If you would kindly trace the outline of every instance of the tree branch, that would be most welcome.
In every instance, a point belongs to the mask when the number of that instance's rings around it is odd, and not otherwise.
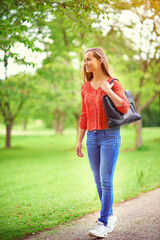
[[[142,106],[139,108],[140,113],[142,111],[150,105],[154,100],[158,94],[158,92],[155,92],[153,96]]]
[[[141,95],[141,93],[139,93],[135,95],[135,102],[137,102],[138,101],[139,103],[139,99]],[[141,88],[143,84],[144,78],[143,76],[140,80],[139,88]]]
[[[0,111],[1,111],[4,118],[6,117],[5,112],[2,106],[2,102],[0,100]]]
[[[12,115],[12,119],[14,119],[22,107],[24,103],[24,100],[22,100],[19,105],[16,112],[14,112],[16,113]]]

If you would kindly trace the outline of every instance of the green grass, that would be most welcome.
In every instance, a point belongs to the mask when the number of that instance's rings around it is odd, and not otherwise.
[[[54,229],[55,226],[83,215],[90,212],[100,210],[100,203],[87,157],[86,144],[86,134],[83,143],[84,158],[77,158],[75,151],[75,147],[77,134],[74,129],[67,129],[62,136],[51,134],[51,131],[44,129],[32,129],[32,135],[16,135],[12,136],[12,149],[4,149],[4,135],[0,135],[0,231],[0,239],[3,240],[17,239],[47,229]],[[119,202],[136,196],[143,192],[148,191],[160,186],[159,173],[160,164],[159,159],[160,128],[143,128],[142,134],[143,140],[143,146],[135,151],[126,151],[126,149],[134,147],[135,135],[134,131],[132,127],[121,128],[122,143],[114,177],[114,202]]]

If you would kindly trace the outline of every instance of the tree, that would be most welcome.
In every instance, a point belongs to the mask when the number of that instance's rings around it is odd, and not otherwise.
[[[120,2],[110,1],[110,4],[112,4],[112,9],[106,4],[105,12],[107,13],[103,16],[107,16],[111,19],[110,13],[112,17],[113,22],[109,25],[111,29],[110,32],[114,30],[126,41],[126,46],[130,46],[133,50],[131,56],[131,51],[124,51],[122,54],[123,67],[124,79],[128,80],[128,85],[134,96],[136,106],[137,110],[140,114],[145,109],[153,102],[160,92],[160,82],[159,78],[160,68],[160,46],[158,42],[160,31],[160,8],[159,1],[148,0],[144,0],[138,1],[131,0]],[[135,147],[140,147],[142,144],[142,121],[138,121],[134,124],[136,131],[137,137]],[[136,19],[121,22],[121,14],[126,14],[129,13],[127,17],[134,15]],[[138,46],[134,39],[134,35],[139,31],[139,42]],[[132,31],[132,35],[127,33]],[[115,51],[116,47],[112,49]],[[131,81],[132,78],[135,81]],[[120,47],[117,45],[118,49]],[[114,41],[114,38],[111,39]]]
[[[66,116],[71,108],[74,101],[75,91],[74,92],[75,86],[72,85],[75,84],[76,86],[76,75],[72,65],[66,64],[64,64],[64,61],[60,63],[60,61],[56,63],[54,62],[46,64],[40,69],[37,71],[36,75],[36,79],[38,79],[40,84],[39,89],[41,97],[39,109],[37,109],[43,119],[44,120],[48,123],[50,121],[50,125],[54,126],[56,134],[62,134],[63,132],[64,127],[64,123]]]
[[[44,61],[43,67],[37,71],[38,79],[40,76],[43,85],[48,86],[44,88],[43,95],[45,94],[43,105],[47,102],[47,106],[44,107],[48,113],[43,116],[48,119],[53,119],[54,117],[55,122],[54,127],[55,125],[56,133],[62,134],[64,127],[64,122],[65,116],[74,115],[74,116],[78,125],[80,104],[76,94],[79,90],[83,80],[80,79],[80,72],[76,73],[78,72],[73,67],[73,61],[75,58],[81,62],[82,60],[82,49],[83,45],[90,42],[91,45],[91,41],[88,42],[88,37],[93,38],[92,35],[94,33],[89,33],[81,28],[76,31],[71,31],[72,27],[72,23],[61,14],[47,24],[50,30],[50,36],[49,36],[53,43],[44,45],[49,53],[47,58]],[[76,65],[80,68],[79,63]]]
[[[34,63],[26,61],[25,57],[22,57],[12,50],[12,47],[17,43],[22,43],[33,51],[41,51],[41,49],[35,46],[35,42],[38,38],[36,34],[38,28],[38,33],[42,33],[41,41],[45,43],[46,25],[44,20],[48,20],[48,18],[50,22],[50,17],[56,18],[60,15],[64,15],[67,22],[72,22],[72,29],[74,25],[78,29],[82,25],[86,27],[84,23],[85,21],[89,22],[86,29],[91,29],[91,23],[95,21],[95,19],[90,18],[89,13],[93,12],[95,11],[98,15],[103,11],[97,7],[100,1],[77,1],[73,1],[63,2],[61,1],[54,3],[51,1],[36,0],[38,1],[31,0],[19,1],[10,0],[9,2],[6,0],[2,0],[0,3],[0,23],[1,21],[0,30],[0,49],[4,52],[4,56],[2,60],[0,60],[4,63],[5,71],[5,80],[0,82],[1,91],[0,96],[0,111],[2,114],[4,121],[6,125],[6,147],[9,148],[11,147],[10,141],[10,137],[11,131],[15,117],[17,116],[24,103],[28,89],[28,83],[22,80],[22,78],[17,76],[17,82],[15,78],[8,78],[7,70],[8,62],[9,58],[15,59],[13,60],[18,63],[29,64],[34,64]],[[17,104],[17,108],[14,113],[11,107],[12,96],[16,98]],[[9,88],[13,90],[13,93],[10,92]],[[17,98],[19,96],[19,104]],[[25,75],[24,79],[28,77]]]
[[[24,75],[16,75],[18,76],[11,77],[7,79],[4,81],[0,81],[0,110],[2,114],[4,122],[6,126],[6,136],[5,145],[6,149],[11,147],[11,130],[15,119],[19,113],[23,106],[23,105],[28,98],[34,93],[34,85],[32,77],[28,75],[22,76]]]

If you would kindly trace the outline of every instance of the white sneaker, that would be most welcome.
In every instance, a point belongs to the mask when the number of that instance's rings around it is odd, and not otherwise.
[[[109,215],[107,227],[108,227],[108,233],[111,233],[113,230],[118,221],[118,220],[115,214],[114,214],[110,216]]]
[[[88,232],[89,236],[94,237],[107,237],[108,229],[109,228],[102,223],[103,222],[98,221],[97,224],[93,230],[91,230]]]

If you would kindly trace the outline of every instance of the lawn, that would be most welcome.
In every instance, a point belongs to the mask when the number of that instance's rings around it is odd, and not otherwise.
[[[47,229],[54,229],[55,226],[61,223],[66,222],[90,212],[100,210],[100,203],[87,157],[86,142],[86,134],[83,143],[84,158],[78,158],[75,151],[76,137],[76,130],[72,129],[65,130],[63,135],[59,136],[51,132],[51,130],[41,129],[30,129],[29,135],[12,135],[12,149],[4,149],[4,135],[0,134],[0,206],[1,210],[0,215],[0,240],[6,240],[22,238],[28,235]],[[133,128],[129,126],[121,128],[122,143],[114,177],[114,202],[119,202],[136,196],[143,192],[148,191],[160,186],[159,172],[160,164],[159,158],[160,152],[160,128],[143,128],[142,132],[143,146],[135,151],[125,151],[129,148],[134,148],[135,134]]]

